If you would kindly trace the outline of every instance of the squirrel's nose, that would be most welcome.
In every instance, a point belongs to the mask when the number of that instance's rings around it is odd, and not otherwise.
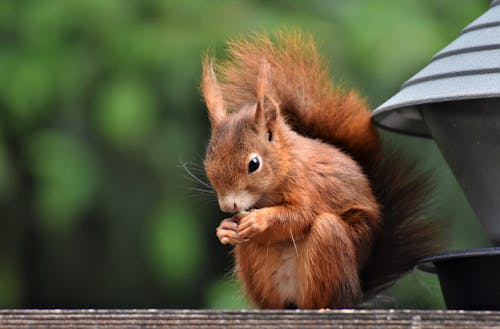
[[[227,213],[236,212],[238,209],[238,205],[236,201],[232,198],[224,197],[226,198],[219,198],[219,206],[222,211]]]
[[[252,207],[254,197],[246,191],[239,191],[235,193],[220,194],[218,200],[220,209],[224,212],[229,213],[234,213],[240,211],[246,210]]]

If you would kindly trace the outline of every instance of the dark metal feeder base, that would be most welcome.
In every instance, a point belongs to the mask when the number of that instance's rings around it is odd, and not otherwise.
[[[430,273],[437,273],[440,283],[442,292],[448,309],[481,310],[500,310],[500,247],[459,251],[451,251],[438,254],[422,260],[417,266],[418,269]]]

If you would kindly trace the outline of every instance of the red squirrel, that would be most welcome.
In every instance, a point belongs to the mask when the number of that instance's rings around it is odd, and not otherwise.
[[[214,60],[207,56],[204,61],[201,88],[208,111],[211,133],[204,163],[208,180],[216,193],[221,210],[233,216],[221,221],[216,233],[221,243],[234,245],[235,271],[248,296],[256,306],[264,308],[350,308],[387,287],[402,275],[412,269],[418,260],[436,251],[438,243],[436,231],[432,223],[426,219],[426,200],[429,189],[428,179],[395,154],[384,156],[381,139],[372,124],[365,100],[354,91],[346,91],[330,82],[327,63],[319,55],[313,37],[298,32],[281,31],[273,38],[258,34],[228,42],[228,58],[215,66]]]

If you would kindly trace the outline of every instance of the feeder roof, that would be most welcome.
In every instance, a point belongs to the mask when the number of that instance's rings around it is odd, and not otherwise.
[[[408,134],[430,137],[430,133],[422,119],[419,110],[422,106],[434,103],[470,99],[500,97],[500,0],[493,0],[488,11],[464,28],[456,39],[434,56],[428,65],[403,84],[399,92],[377,108],[372,115],[374,122],[384,128]]]

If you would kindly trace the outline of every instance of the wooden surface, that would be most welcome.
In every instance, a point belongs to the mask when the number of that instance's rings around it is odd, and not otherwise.
[[[259,329],[270,328],[452,328],[456,329],[465,328],[500,328],[500,311],[444,311],[436,310],[432,311],[410,310],[354,310],[302,311],[265,311],[253,310],[231,311],[205,310],[0,310],[0,329],[17,328],[123,328],[255,328]]]

